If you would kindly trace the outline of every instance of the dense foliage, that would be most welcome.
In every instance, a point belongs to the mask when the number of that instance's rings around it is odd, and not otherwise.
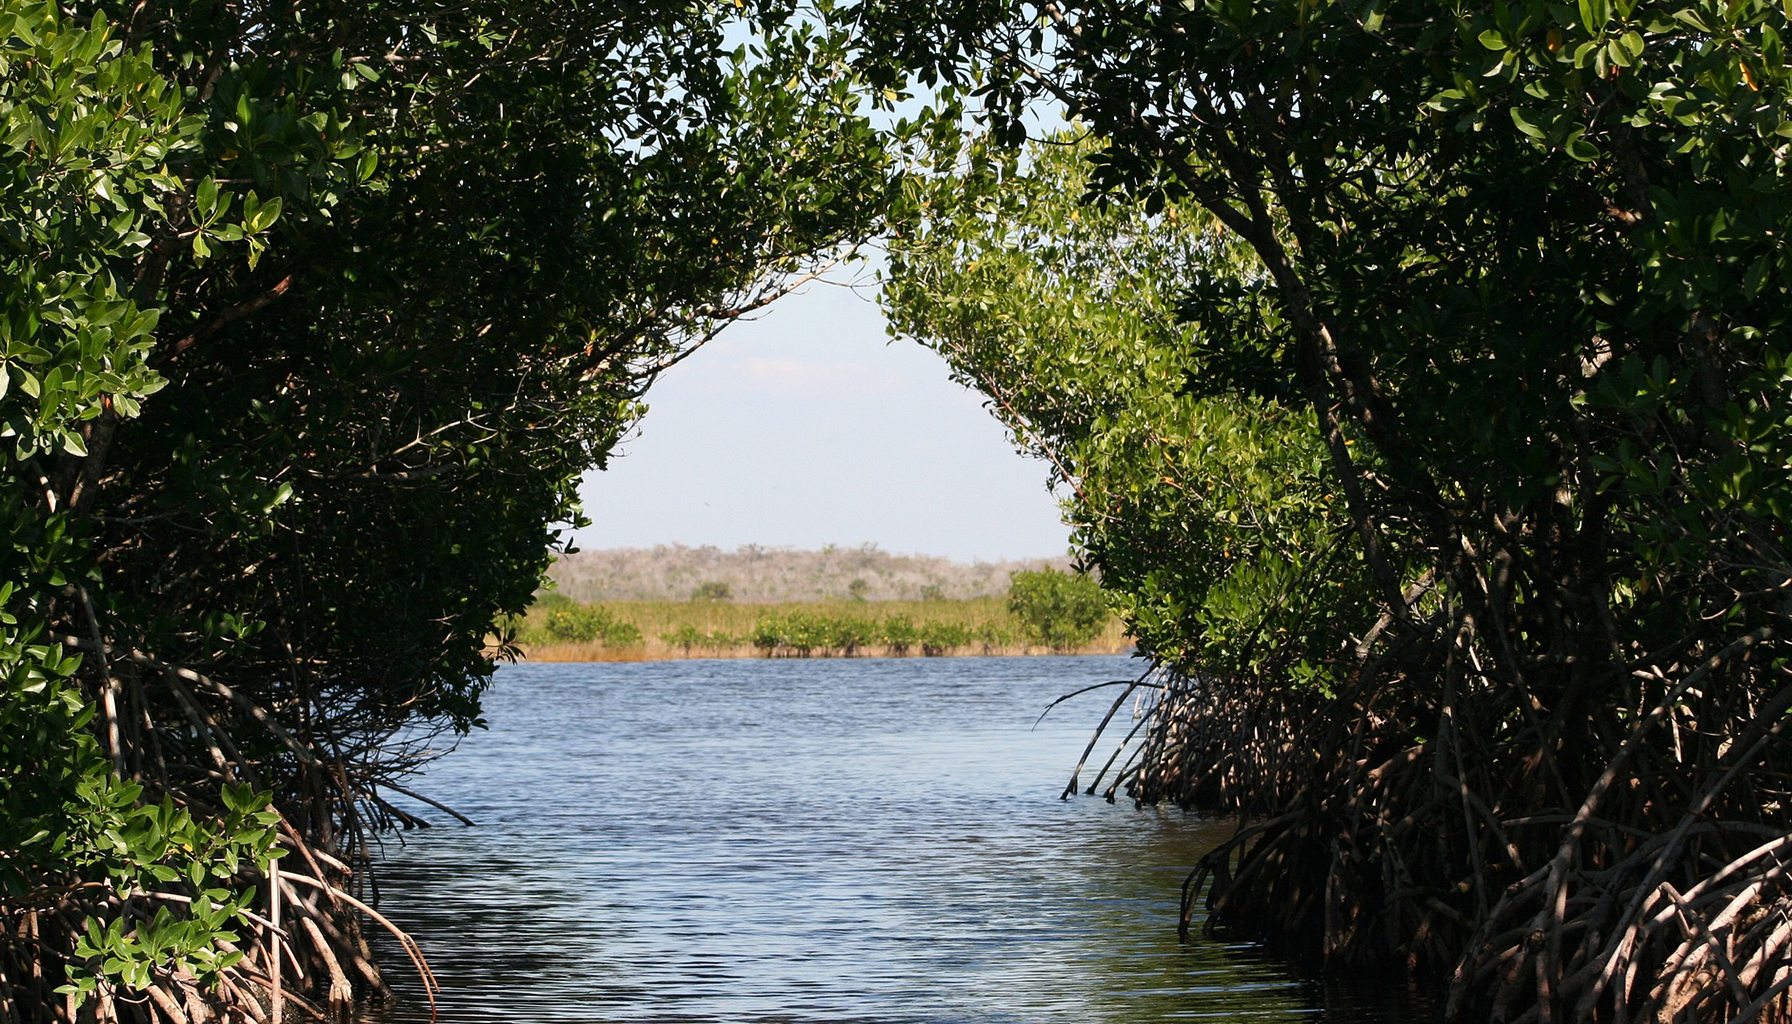
[[[1279,408],[1307,424],[1320,469],[1253,503],[1266,509],[1332,495],[1331,506],[1262,525],[1290,576],[1212,578],[1236,563],[1191,561],[1214,543],[1165,544],[1139,524],[1177,515],[1204,531],[1212,501],[1233,491],[1212,462],[1201,477],[1146,474],[1150,455],[1073,440],[1069,478],[1120,474],[1139,502],[1087,501],[1123,525],[1089,527],[1102,577],[1149,616],[1179,599],[1210,607],[1236,578],[1251,644],[1228,655],[1230,622],[1201,610],[1168,623],[1172,671],[1134,794],[1237,806],[1258,821],[1210,861],[1212,922],[1287,941],[1336,969],[1395,965],[1452,981],[1450,1013],[1502,1019],[1726,1018],[1785,1012],[1792,894],[1778,855],[1787,830],[1785,714],[1792,701],[1784,634],[1792,622],[1785,529],[1792,491],[1786,339],[1792,73],[1782,52],[1788,12],[1769,2],[1391,3],[1380,0],[1194,0],[1187,3],[869,5],[860,11],[868,45],[891,64],[980,90],[997,143],[1017,143],[1028,103],[1051,100],[1098,136],[1088,191],[1133,213],[1109,232],[1115,257],[1061,265],[1069,290],[1096,294],[1127,278],[1132,224],[1157,224],[1197,206],[1221,236],[1150,270],[1189,332],[1174,344],[1153,343],[1170,370],[1129,389],[1105,368],[1046,372],[1091,383],[1071,395],[1117,395],[1126,412],[1015,404],[1010,421],[1056,444],[1067,421],[1102,431],[1131,414],[1176,445],[1208,428],[1180,417],[1176,402],[1235,395],[1246,436],[1281,437]],[[984,358],[992,400],[1041,380],[1032,353],[1124,350],[1128,324],[1090,308],[1050,329],[1032,312]],[[1001,314],[1037,301],[1027,249],[1084,245],[1062,217],[1047,237],[1000,238],[983,209],[940,202],[928,231],[1025,267],[1020,288],[988,284]],[[927,313],[916,322],[947,351],[995,331]],[[1138,564],[1176,562],[1183,579],[1160,593]],[[1341,549],[1322,555],[1328,525]]]
[[[1199,334],[1178,318],[1176,281],[1192,265],[1240,290],[1259,284],[1260,269],[1245,249],[1193,204],[1171,203],[1154,215],[1138,203],[1085,204],[1088,158],[1102,151],[1095,143],[1066,133],[1019,153],[980,141],[938,154],[949,173],[914,181],[913,218],[899,224],[884,295],[893,331],[917,338],[942,353],[960,381],[985,393],[1019,444],[1054,467],[1081,556],[1101,568],[1103,582],[1143,651],[1163,662],[1259,670],[1279,678],[1293,666],[1331,656],[1313,622],[1325,615],[1357,612],[1337,604],[1353,561],[1335,539],[1345,525],[1308,415],[1278,398],[1241,395],[1216,379],[1209,365],[1226,357],[1202,348]]]
[[[753,31],[702,5],[338,4],[54,4],[0,1],[0,502],[7,524],[0,574],[0,1020],[56,1020],[76,1011],[181,1022],[209,1003],[240,1015],[277,984],[279,955],[245,907],[267,908],[266,870],[277,839],[286,853],[287,938],[305,972],[292,997],[341,1009],[380,982],[353,920],[352,882],[365,826],[404,813],[386,801],[417,751],[391,740],[401,727],[471,728],[491,669],[487,633],[539,586],[559,524],[577,520],[574,487],[635,417],[644,384],[727,322],[868,232],[886,196],[884,143],[866,127],[832,39],[766,15]]]

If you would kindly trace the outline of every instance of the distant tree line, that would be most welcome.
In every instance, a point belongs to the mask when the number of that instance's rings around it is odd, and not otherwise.
[[[968,563],[941,557],[891,554],[871,544],[808,550],[751,545],[728,551],[713,547],[659,546],[653,548],[584,550],[559,557],[548,572],[560,592],[580,602],[677,600],[695,596],[701,588],[726,587],[731,599],[750,602],[812,601],[853,596],[871,601],[895,600],[962,599],[1005,595],[1012,572],[1045,568],[1069,569],[1069,556]]]

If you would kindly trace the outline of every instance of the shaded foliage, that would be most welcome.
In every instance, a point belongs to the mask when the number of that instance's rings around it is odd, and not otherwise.
[[[287,1008],[338,1012],[382,983],[355,925],[353,897],[368,827],[411,818],[386,800],[424,748],[394,737],[474,728],[492,667],[487,634],[530,602],[563,524],[575,522],[578,475],[605,460],[655,374],[870,230],[886,196],[887,158],[817,28],[752,9],[751,49],[724,42],[729,20],[703,6],[460,4],[54,5],[0,3],[0,346],[0,480],[9,531],[0,552],[0,780],[0,1019],[60,1019],[70,1011],[59,986],[126,1018],[184,1020],[209,1004],[240,1016],[277,985],[279,953],[243,908],[266,898],[270,858],[284,850],[290,945],[304,972]]]
[[[1451,981],[1450,1015],[1500,1019],[1750,1018],[1785,1014],[1792,895],[1777,854],[1787,829],[1788,600],[1785,321],[1792,269],[1785,245],[1792,75],[1782,53],[1788,13],[1768,2],[1435,4],[1217,0],[1179,4],[862,6],[866,43],[886,72],[978,86],[997,142],[1018,144],[1027,103],[1058,102],[1105,142],[1089,159],[1090,193],[1154,219],[1194,205],[1225,234],[1159,278],[1191,333],[1174,347],[1196,376],[1162,375],[1144,392],[1240,394],[1254,431],[1284,405],[1309,424],[1316,490],[1294,487],[1271,502],[1332,494],[1331,508],[1303,522],[1341,526],[1336,556],[1288,562],[1289,581],[1251,580],[1255,616],[1273,628],[1268,593],[1288,593],[1286,644],[1254,644],[1229,659],[1225,621],[1191,616],[1171,625],[1173,662],[1134,793],[1233,806],[1256,820],[1209,862],[1211,923],[1284,940],[1335,969],[1402,968]],[[1177,504],[1198,524],[1224,481],[1180,495],[1174,472],[1151,482],[1138,455],[1115,451],[1070,478],[1121,467],[1149,498],[1114,514],[1140,523]],[[1157,548],[1150,533],[1122,526],[1093,560],[1127,597],[1150,593],[1149,560],[1182,561],[1200,546]],[[1071,292],[1125,277],[1130,236],[1120,232],[1111,259],[1064,271]],[[1194,564],[1153,603],[1210,603],[1224,590]],[[1263,535],[1302,552],[1300,520],[1269,523]],[[1012,373],[992,356],[998,387],[1029,381],[1026,340]],[[1057,430],[1054,409],[1017,406],[1012,419]],[[1170,439],[1199,431],[1161,412],[1151,422]],[[943,207],[939,220],[972,224],[981,213]],[[1123,336],[1094,313],[1092,334]]]

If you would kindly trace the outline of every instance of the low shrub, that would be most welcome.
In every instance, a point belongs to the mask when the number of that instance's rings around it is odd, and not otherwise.
[[[911,618],[901,615],[894,615],[885,618],[880,625],[880,639],[892,655],[899,656],[907,655],[912,647],[920,640],[920,632]]]
[[[562,610],[549,611],[539,619],[541,638],[550,643],[574,643],[599,644],[609,647],[638,646],[643,640],[642,631],[632,624],[616,619],[599,606],[573,606]]]
[[[1032,642],[1045,645],[1056,651],[1067,651],[1092,641],[1099,634],[1108,615],[1105,600],[1098,585],[1091,578],[1048,569],[1034,572],[1017,572],[1013,574],[1008,600],[1009,609],[1022,624]]]
[[[920,629],[920,644],[922,656],[935,657],[946,655],[958,648],[968,645],[972,638],[971,631],[962,626],[952,622],[933,621],[924,624]]]

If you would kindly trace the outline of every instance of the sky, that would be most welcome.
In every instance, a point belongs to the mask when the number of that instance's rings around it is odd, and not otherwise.
[[[951,381],[942,359],[914,342],[889,340],[872,293],[818,282],[776,303],[757,320],[733,324],[701,350],[664,373],[647,394],[648,414],[603,471],[587,474],[581,491],[592,526],[576,533],[580,548],[647,547],[659,544],[712,545],[729,550],[748,544],[805,548],[872,543],[891,553],[946,556],[961,561],[1033,558],[1065,554],[1069,537],[1046,485],[1047,465],[1016,453],[1001,426],[983,407],[979,395]]]

